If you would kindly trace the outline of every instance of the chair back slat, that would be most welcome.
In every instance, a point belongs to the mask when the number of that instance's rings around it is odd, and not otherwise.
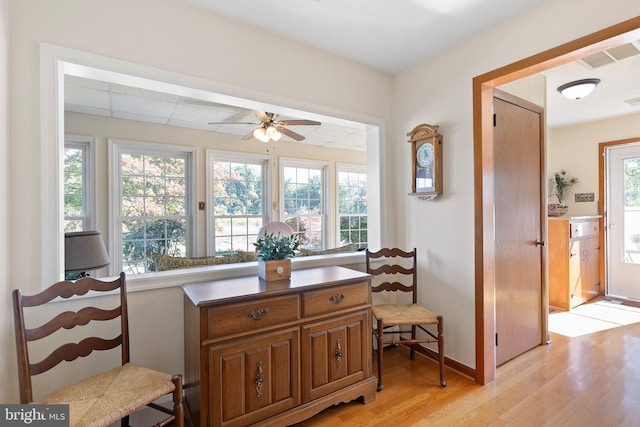
[[[377,275],[384,274],[403,274],[407,275],[414,274],[414,268],[406,268],[400,265],[396,264],[392,265],[386,264],[379,267],[370,269],[369,274]]]
[[[366,271],[373,276],[378,278],[379,282],[372,286],[372,292],[392,291],[408,292],[412,294],[412,302],[417,303],[417,271],[416,248],[411,251],[407,251],[397,248],[383,248],[378,251],[374,251],[366,250]],[[408,277],[405,284],[393,279],[396,274],[401,274]],[[373,266],[372,261],[383,264]]]
[[[394,291],[411,292],[413,287],[407,286],[401,283],[397,282],[384,282],[372,287],[372,292],[390,291]]]
[[[30,296],[22,295],[22,307],[32,307],[41,305],[51,301],[57,298],[62,298],[67,299],[76,296],[86,295],[89,291],[106,292],[115,290],[120,287],[120,279],[109,282],[88,277],[84,277],[74,282],[66,281],[57,282],[41,292]]]
[[[118,337],[108,340],[96,337],[91,337],[84,339],[78,343],[68,343],[59,347],[51,353],[44,359],[38,363],[30,364],[30,369],[31,375],[36,375],[45,372],[54,367],[64,360],[69,362],[81,357],[85,357],[97,350],[108,350],[119,346],[122,342],[122,337],[120,334]]]
[[[38,294],[24,296],[18,288],[12,292],[17,355],[19,367],[20,396],[21,404],[33,401],[31,377],[49,370],[63,361],[72,361],[78,358],[87,356],[94,351],[105,350],[121,347],[121,360],[122,366],[130,361],[125,273],[121,273],[117,280],[105,281],[92,278],[82,278],[75,282],[67,281],[58,282]],[[31,363],[29,355],[29,343],[52,335],[61,329],[79,328],[90,324],[93,320],[100,321],[119,319],[116,338],[94,336],[85,338],[78,343],[64,343],[38,363]],[[116,308],[104,309],[93,307],[85,307],[76,312],[59,310],[55,315],[42,325],[29,329],[25,325],[25,308],[31,308],[35,311],[38,306],[49,303],[58,298],[67,299],[85,295],[91,291],[103,293],[117,290],[119,295],[119,304]],[[94,329],[90,333],[95,334]],[[56,305],[50,306],[55,309]]]
[[[34,341],[49,336],[62,328],[67,329],[72,329],[77,326],[82,326],[86,325],[91,321],[105,321],[115,319],[121,315],[121,307],[119,306],[111,310],[106,310],[93,307],[86,307],[76,312],[69,311],[62,313],[39,327],[31,329],[26,329],[25,333],[27,341]]]

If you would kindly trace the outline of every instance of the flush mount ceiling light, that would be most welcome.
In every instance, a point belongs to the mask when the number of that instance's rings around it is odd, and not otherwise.
[[[571,82],[559,86],[557,90],[564,96],[569,99],[579,99],[584,97],[590,94],[600,82],[600,79],[592,78],[588,79],[584,79]]]

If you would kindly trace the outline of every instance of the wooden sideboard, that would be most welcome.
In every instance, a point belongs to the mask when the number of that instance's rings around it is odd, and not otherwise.
[[[600,236],[599,217],[554,218],[550,218],[548,222],[549,290],[549,304],[562,309],[569,310],[599,295],[600,281]]]
[[[266,283],[255,276],[184,285],[185,347],[185,401],[188,415],[195,426],[289,425],[311,417],[327,407],[361,397],[366,404],[375,399],[376,379],[372,376],[371,317],[370,276],[365,273],[341,267],[333,266],[293,271],[290,280]]]

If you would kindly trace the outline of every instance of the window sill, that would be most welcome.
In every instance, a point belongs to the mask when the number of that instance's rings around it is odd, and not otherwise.
[[[187,283],[225,279],[238,277],[255,276],[258,272],[257,261],[243,263],[179,269],[161,272],[148,273],[131,276],[127,276],[127,292],[134,292],[181,286]],[[317,267],[334,265],[347,266],[365,263],[365,255],[364,251],[355,252],[327,255],[309,256],[292,259],[292,270],[299,270]]]

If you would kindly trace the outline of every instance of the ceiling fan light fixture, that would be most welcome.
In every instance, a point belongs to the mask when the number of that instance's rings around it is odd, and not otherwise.
[[[253,136],[257,139],[265,143],[269,141],[269,136],[267,135],[264,127],[259,127],[253,131]]]
[[[569,99],[573,99],[575,100],[580,99],[590,94],[600,82],[600,79],[594,78],[584,79],[571,82],[559,86],[557,90],[564,96]]]
[[[269,138],[273,140],[273,141],[277,141],[281,138],[282,134],[273,126],[268,126],[265,132],[268,139]]]

